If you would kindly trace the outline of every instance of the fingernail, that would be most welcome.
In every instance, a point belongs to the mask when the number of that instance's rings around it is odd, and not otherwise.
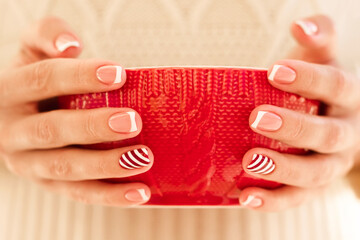
[[[122,67],[120,66],[104,66],[99,68],[98,67],[96,74],[98,79],[102,82],[106,84],[113,84],[120,83],[122,80]]]
[[[299,20],[294,23],[298,25],[298,26],[302,28],[302,29],[306,35],[311,36],[318,32],[318,26],[314,23],[310,21],[304,20]]]
[[[117,113],[111,116],[109,119],[108,123],[111,129],[116,132],[121,133],[129,133],[137,131],[137,127],[135,115],[136,115],[135,112],[125,112],[121,113]]]
[[[274,65],[270,74],[269,75],[268,79],[277,83],[284,84],[288,84],[294,82],[296,78],[296,72],[290,68],[282,65]]]
[[[149,165],[150,163],[150,161],[148,149],[144,148],[141,148],[137,149],[131,150],[122,154],[120,159],[119,162],[121,167],[128,169],[135,169],[144,167]]]
[[[247,166],[247,170],[254,173],[261,174],[265,175],[270,173],[274,171],[275,167],[275,165],[274,161],[270,158],[266,156],[259,154],[254,154],[252,160],[252,162]]]
[[[133,189],[126,192],[125,197],[126,199],[132,202],[139,202],[148,201],[150,197],[146,192],[145,189]]]
[[[58,36],[55,42],[55,45],[58,51],[63,52],[67,49],[71,47],[80,47],[80,43],[71,35],[67,34],[62,34]]]
[[[262,200],[258,197],[252,196],[254,195],[249,195],[246,200],[247,201],[241,202],[242,203],[240,204],[245,206],[254,208],[259,207],[262,205]]]
[[[279,129],[281,127],[282,123],[282,119],[277,115],[276,114],[264,111],[258,111],[257,116],[255,120],[251,125],[252,128],[259,129],[265,131],[275,131]]]

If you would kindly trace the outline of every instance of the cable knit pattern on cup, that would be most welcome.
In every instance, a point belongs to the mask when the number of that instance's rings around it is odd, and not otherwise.
[[[276,60],[283,57],[295,43],[290,39],[289,28],[290,21],[320,12],[328,14],[335,19],[339,30],[340,58],[349,69],[353,68],[353,64],[357,61],[359,66],[360,48],[356,47],[360,38],[360,28],[353,28],[360,20],[359,12],[360,0],[270,0],[135,0],[74,0],[70,1],[40,0],[0,0],[1,31],[0,44],[0,67],[7,66],[18,50],[19,37],[28,24],[43,16],[56,15],[65,19],[76,31],[84,42],[84,51],[81,58],[102,58],[116,61],[124,67],[165,65],[241,65],[267,67]],[[351,189],[346,181],[333,183],[325,194],[300,207],[279,213],[261,213],[238,209],[135,209],[88,206],[70,201],[67,198],[46,192],[27,180],[15,177],[0,168],[0,239],[13,240],[60,240],[64,239],[89,240],[105,239],[110,240],[130,239],[135,240],[173,239],[175,235],[178,240],[229,239],[306,240],[310,239],[323,240],[336,239],[357,240],[359,235],[360,209]]]

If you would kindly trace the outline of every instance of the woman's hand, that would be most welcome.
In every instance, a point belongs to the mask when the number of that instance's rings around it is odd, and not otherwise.
[[[98,179],[127,177],[145,172],[151,168],[153,161],[153,154],[147,146],[138,145],[103,151],[81,149],[70,146],[77,144],[89,144],[108,141],[114,141],[134,137],[139,134],[142,128],[142,123],[139,114],[132,109],[124,108],[107,108],[87,110],[55,110],[44,112],[39,111],[39,105],[43,100],[62,95],[93,92],[102,92],[120,88],[126,81],[125,71],[116,63],[102,60],[80,60],[71,58],[80,54],[83,45],[66,23],[56,18],[46,18],[39,22],[26,33],[22,43],[21,50],[13,65],[0,73],[0,156],[4,161],[9,170],[18,175],[27,177],[54,191],[63,193],[77,200],[88,203],[120,206],[142,204],[150,198],[150,189],[142,183],[113,184],[104,182]]]
[[[256,177],[278,182],[285,184],[285,186],[275,190],[269,190],[253,187],[246,188],[239,195],[240,204],[251,208],[266,211],[276,211],[296,206],[313,196],[337,177],[346,175],[352,167],[359,149],[360,131],[360,82],[358,78],[336,66],[334,50],[335,31],[331,20],[325,16],[314,16],[292,24],[292,33],[299,45],[292,54],[291,58],[296,58],[301,60],[282,60],[275,63],[269,70],[268,76],[270,84],[281,90],[298,94],[306,98],[317,99],[327,104],[326,116],[316,116],[305,114],[279,107],[268,105],[262,105],[253,110],[249,119],[252,130],[267,137],[278,140],[295,147],[309,149],[313,151],[311,155],[301,156],[281,153],[267,149],[261,148],[250,149],[243,157],[243,166],[246,172]]]

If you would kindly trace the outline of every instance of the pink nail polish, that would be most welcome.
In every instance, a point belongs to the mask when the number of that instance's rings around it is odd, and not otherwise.
[[[55,42],[55,46],[58,51],[63,52],[69,48],[72,47],[80,47],[80,44],[72,35],[68,34],[62,34],[58,36]]]
[[[150,196],[146,193],[145,189],[133,189],[126,192],[125,197],[126,199],[132,202],[143,202],[149,200]]]
[[[259,154],[254,154],[252,160],[252,162],[247,166],[247,170],[254,173],[266,175],[267,174],[269,174],[275,170],[275,165],[274,161],[270,158],[266,156]]]
[[[116,84],[121,82],[122,80],[122,67],[120,66],[104,66],[99,68],[98,68],[96,73],[97,77],[102,83],[109,84]]]
[[[281,126],[282,125],[282,121],[281,117],[273,113],[268,112],[264,111],[259,111],[255,120],[251,125],[251,127],[257,129],[265,131],[274,131],[278,130]]]
[[[295,22],[303,31],[306,35],[311,36],[317,33],[318,31],[318,26],[314,23],[310,21],[306,20],[299,20]]]
[[[254,208],[260,207],[262,204],[262,200],[258,197],[251,195],[250,194],[244,202],[241,202],[241,205]]]
[[[282,65],[274,65],[270,74],[269,75],[268,79],[277,83],[284,84],[288,84],[294,82],[296,78],[296,72],[290,68]]]
[[[109,119],[108,123],[111,129],[116,132],[121,133],[129,133],[137,131],[137,127],[135,115],[135,112],[124,112],[122,113],[117,113],[111,116]]]
[[[128,151],[122,154],[122,155],[119,161],[120,166],[126,169],[136,169],[144,167],[149,165],[150,163],[149,153],[148,149],[144,148],[138,148],[140,149],[136,149]]]

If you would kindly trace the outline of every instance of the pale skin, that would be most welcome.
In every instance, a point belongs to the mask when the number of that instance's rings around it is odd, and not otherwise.
[[[97,79],[96,70],[103,66],[120,65],[110,61],[94,59],[80,60],[74,58],[80,54],[82,47],[81,42],[69,26],[60,19],[51,17],[42,20],[30,28],[23,38],[20,52],[12,65],[0,73],[0,150],[1,156],[9,170],[16,174],[33,180],[50,190],[66,195],[75,200],[91,204],[97,204],[117,206],[130,206],[145,203],[147,199],[138,201],[130,200],[125,197],[127,191],[141,189],[149,198],[150,194],[149,186],[141,183],[114,184],[96,180],[110,178],[120,178],[140,174],[151,168],[153,156],[149,148],[150,162],[148,166],[138,169],[129,170],[119,167],[119,157],[128,150],[146,146],[141,145],[100,151],[82,149],[68,146],[74,144],[85,144],[120,140],[133,137],[141,133],[142,123],[139,114],[135,112],[137,130],[129,133],[119,133],[110,128],[109,121],[110,117],[117,113],[135,111],[127,108],[106,108],[80,111],[72,110],[58,110],[43,112],[39,112],[38,107],[39,101],[61,95],[80,93],[109,91],[120,88],[124,83],[126,78],[124,70],[122,74],[122,82],[113,84],[105,84]],[[70,35],[77,44],[61,51],[55,46],[56,39],[62,34]]]
[[[296,112],[291,110],[269,105],[262,105],[253,110],[248,121],[251,127],[259,111],[264,111],[274,113],[282,119],[282,125],[278,130],[266,131],[252,127],[255,132],[299,148],[305,148],[313,151],[311,155],[301,156],[285,154],[262,148],[251,149],[244,155],[243,162],[244,169],[250,174],[257,177],[286,184],[285,186],[275,190],[269,190],[253,187],[246,188],[239,195],[240,204],[250,208],[262,211],[277,211],[297,206],[314,196],[323,189],[336,178],[346,175],[357,162],[356,161],[359,150],[360,106],[360,79],[352,74],[343,70],[337,66],[334,47],[336,34],[333,23],[328,17],[322,15],[302,19],[316,24],[318,31],[310,36],[297,24],[293,23],[291,27],[292,35],[299,44],[291,54],[290,59],[277,61],[269,70],[268,76],[270,77],[273,66],[278,65],[289,67],[297,73],[294,81],[290,83],[279,83],[269,80],[270,84],[284,91],[295,93],[307,98],[320,100],[327,105],[326,116],[315,116]],[[245,168],[251,161],[254,153],[266,155],[275,161],[276,169],[272,173],[265,175],[252,173]],[[249,196],[255,200],[246,202]]]
[[[131,138],[140,133],[142,125],[140,116],[136,113],[137,131],[128,133],[119,133],[109,127],[109,120],[112,115],[121,112],[135,111],[131,109],[109,108],[77,111],[73,110],[59,110],[40,112],[37,105],[40,101],[61,95],[92,92],[101,92],[121,88],[126,78],[124,70],[121,83],[105,84],[97,79],[96,70],[102,66],[121,65],[110,61],[94,59],[84,60],[76,59],[82,49],[81,41],[67,24],[57,18],[46,18],[35,24],[24,36],[20,52],[11,66],[0,73],[0,149],[1,157],[10,171],[33,180],[51,190],[85,203],[118,206],[129,206],[146,203],[146,200],[131,201],[124,196],[130,189],[143,189],[150,196],[149,187],[142,183],[112,184],[100,181],[99,179],[127,177],[148,171],[151,167],[154,157],[150,151],[151,165],[138,169],[129,170],[118,167],[118,160],[121,154],[131,149],[145,146],[139,145],[110,150],[87,150],[68,146],[75,144],[87,144]],[[285,154],[263,148],[250,149],[243,157],[243,164],[245,171],[254,153],[266,155],[275,161],[276,169],[272,173],[265,175],[247,172],[257,177],[286,184],[285,186],[274,190],[250,187],[241,191],[239,197],[240,204],[253,209],[264,211],[277,211],[299,205],[312,197],[337,177],[344,176],[354,165],[359,143],[359,127],[360,83],[356,77],[336,66],[336,58],[334,53],[335,31],[332,23],[326,16],[315,16],[303,20],[314,22],[318,28],[315,34],[308,36],[300,26],[292,23],[291,31],[298,44],[287,60],[280,60],[274,64],[288,67],[296,71],[296,79],[291,83],[282,84],[269,80],[270,84],[284,91],[296,93],[307,98],[320,100],[328,105],[326,116],[312,116],[269,105],[262,105],[253,110],[249,118],[249,126],[253,123],[259,110],[277,114],[282,120],[281,126],[278,130],[266,131],[252,127],[253,131],[296,147],[310,149],[315,153],[305,156]],[[64,33],[71,35],[78,44],[59,51],[55,43],[59,35]],[[249,196],[255,200],[250,203]],[[273,68],[269,67],[269,76]]]

